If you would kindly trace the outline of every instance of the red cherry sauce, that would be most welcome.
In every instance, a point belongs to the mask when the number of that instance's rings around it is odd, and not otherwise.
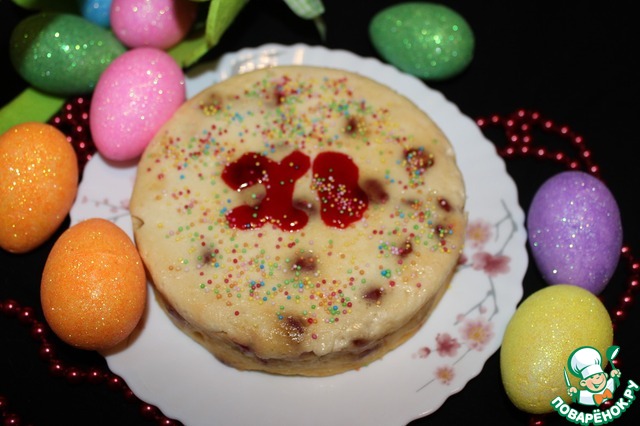
[[[368,206],[368,198],[364,190],[359,187],[358,182],[359,170],[355,163],[345,154],[334,152],[323,152],[316,157],[313,164],[313,182],[321,205],[320,212],[323,222],[330,227],[345,228],[350,224],[361,219]]]
[[[223,171],[221,176],[225,183],[235,190],[239,191],[259,183],[264,185],[266,192],[264,199],[256,206],[243,205],[234,208],[226,214],[226,218],[231,228],[246,229],[260,228],[266,223],[272,223],[285,231],[295,231],[303,228],[308,220],[307,213],[293,206],[292,200],[296,181],[307,172],[310,167],[310,160],[308,156],[299,151],[294,151],[278,163],[259,153],[245,153],[237,161],[226,166]]]
[[[266,223],[272,223],[284,230],[295,231],[303,228],[308,221],[308,216],[304,211],[294,206],[293,195],[296,182],[310,167],[310,158],[299,151],[294,151],[278,163],[259,153],[246,153],[236,161],[226,166],[222,174],[223,181],[234,190],[240,191],[257,184],[264,184],[266,192],[265,198],[256,206],[243,205],[235,207],[227,213],[226,217],[230,227],[238,229],[252,229],[261,227]],[[358,184],[359,171],[355,164],[347,155],[334,152],[324,152],[317,156],[313,164],[313,185],[321,205],[320,214],[323,221],[327,226],[344,228],[353,222],[360,220],[368,206],[368,197]]]

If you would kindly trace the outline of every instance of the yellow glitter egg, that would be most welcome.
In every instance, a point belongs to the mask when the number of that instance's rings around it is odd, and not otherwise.
[[[554,411],[551,402],[558,396],[562,397],[566,403],[571,403],[565,377],[569,379],[572,386],[579,388],[579,379],[570,374],[566,376],[564,372],[571,353],[576,349],[583,346],[591,346],[604,355],[613,340],[613,329],[611,319],[604,305],[594,294],[576,285],[559,284],[547,287],[532,294],[521,303],[506,328],[500,352],[500,365],[503,385],[509,398],[516,407],[523,411],[534,414],[540,414]],[[604,368],[607,359],[602,359]]]
[[[0,247],[10,252],[23,253],[30,251],[44,243],[60,226],[69,212],[77,194],[78,174],[78,165],[76,153],[64,134],[53,126],[45,123],[29,122],[14,126],[0,136]]]
[[[55,243],[47,259],[43,272],[41,286],[41,301],[45,319],[57,336],[67,343],[77,348],[91,350],[103,350],[112,348],[130,336],[142,317],[146,303],[147,288],[145,270],[138,252],[133,242],[125,232],[108,220],[96,218],[80,222],[66,230]]]

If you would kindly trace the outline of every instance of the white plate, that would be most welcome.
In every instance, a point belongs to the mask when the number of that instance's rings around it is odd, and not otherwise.
[[[402,425],[433,412],[443,404],[447,397],[459,391],[480,372],[487,359],[499,348],[505,328],[522,296],[522,280],[528,264],[523,212],[518,203],[516,187],[494,147],[482,134],[475,123],[439,93],[429,88],[421,81],[375,59],[358,57],[352,53],[302,45],[284,46],[272,44],[224,55],[217,63],[201,66],[188,74],[187,95],[192,96],[209,85],[237,73],[280,64],[320,65],[351,70],[385,83],[411,99],[436,121],[453,143],[468,190],[469,233],[465,260],[445,296],[427,323],[415,336],[380,360],[360,370],[324,378],[280,377],[256,372],[240,372],[223,365],[174,326],[161,310],[150,292],[145,319],[132,339],[116,350],[104,354],[111,370],[122,377],[140,399],[159,407],[165,414],[190,426],[210,424],[313,425]],[[116,166],[95,155],[86,166],[76,202],[71,212],[72,223],[91,217],[109,218],[133,236],[127,205],[135,176],[135,165]]]

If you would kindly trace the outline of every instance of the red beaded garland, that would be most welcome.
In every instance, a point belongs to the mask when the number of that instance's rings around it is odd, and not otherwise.
[[[575,133],[567,126],[555,124],[552,120],[544,118],[539,112],[520,109],[505,117],[496,114],[487,118],[481,117],[476,120],[477,125],[483,130],[493,126],[501,127],[505,133],[508,144],[504,147],[498,148],[498,153],[506,159],[517,156],[531,156],[542,159],[552,160],[571,170],[582,169],[598,177],[600,170],[591,158],[591,153],[585,145],[583,137]],[[563,151],[550,149],[544,146],[534,146],[534,137],[533,132],[538,129],[556,135],[570,142],[570,148],[576,152],[575,158]]]
[[[78,163],[78,167],[81,172],[86,164],[97,150],[93,141],[90,130],[89,117],[90,97],[84,96],[80,96],[69,99],[63,106],[58,113],[49,120],[49,124],[51,124],[64,133],[76,152]]]
[[[565,125],[559,125],[544,117],[538,112],[521,109],[505,117],[496,114],[475,120],[482,131],[492,127],[501,127],[506,136],[507,144],[497,148],[499,155],[506,159],[521,156],[526,156],[553,161],[571,170],[582,169],[598,177],[601,169],[595,164],[582,136],[578,135]],[[30,327],[31,337],[41,342],[38,354],[42,360],[48,362],[50,374],[63,378],[72,383],[104,384],[113,391],[121,393],[125,400],[138,404],[141,415],[145,418],[154,420],[157,424],[167,426],[181,425],[181,423],[164,415],[159,408],[140,400],[133,392],[122,378],[111,372],[93,368],[85,370],[74,366],[66,366],[56,355],[54,346],[47,338],[49,331],[45,323],[37,320],[33,308],[27,306],[23,307],[16,300],[8,299],[0,302],[0,312],[11,318],[16,317],[19,322]],[[89,129],[89,112],[90,97],[77,97],[69,100],[49,122],[64,132],[78,155],[79,170],[83,170],[85,165],[96,151]],[[631,248],[625,245],[621,251],[621,258],[626,261],[629,272],[628,285],[617,305],[610,309],[614,328],[625,319],[634,302],[635,293],[640,286],[640,262],[633,256]],[[559,136],[569,142],[574,155],[569,154],[562,150],[554,150],[544,146],[536,146],[533,132],[537,129]],[[5,425],[20,425],[21,421],[18,415],[10,411],[8,399],[0,394],[0,417]],[[544,416],[531,416],[529,426],[545,426]],[[620,359],[616,358],[613,362],[616,367],[620,368]]]
[[[540,416],[532,416],[529,421],[529,426],[542,426],[545,424],[544,419]]]

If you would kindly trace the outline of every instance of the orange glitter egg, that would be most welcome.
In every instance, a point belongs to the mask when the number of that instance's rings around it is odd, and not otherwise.
[[[47,259],[42,277],[41,290],[41,300],[45,318],[56,335],[69,344],[80,349],[101,350],[112,348],[130,336],[142,317],[146,303],[147,288],[145,270],[137,249],[128,235],[109,220],[94,218],[80,222],[67,229],[55,243]]]
[[[28,122],[14,126],[0,136],[0,247],[10,252],[23,253],[33,250],[52,236],[68,215],[77,194],[78,172],[77,157],[73,148],[63,133],[53,126],[45,123]]]

